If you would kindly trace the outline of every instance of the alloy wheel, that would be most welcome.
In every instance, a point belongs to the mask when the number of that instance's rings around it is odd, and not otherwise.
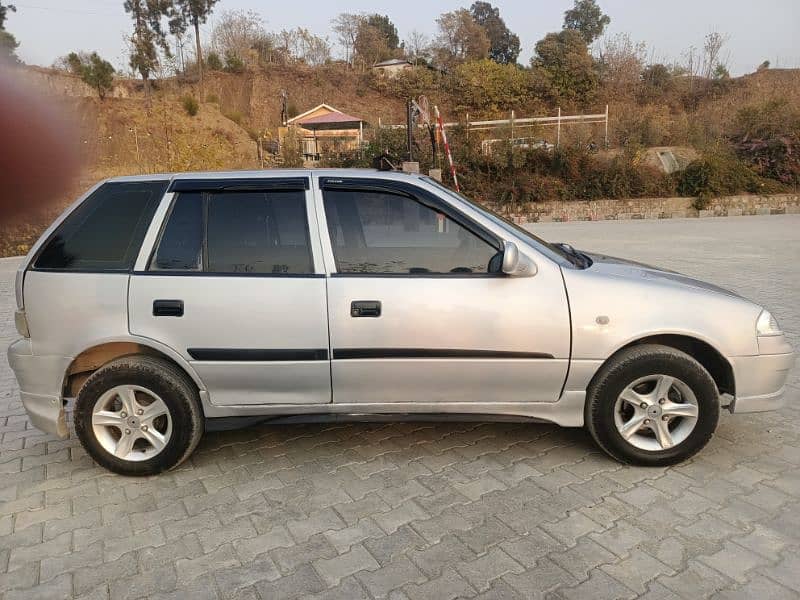
[[[686,440],[697,425],[699,413],[699,406],[695,395],[686,383],[677,378],[662,373],[639,378],[628,385],[617,398],[614,408],[614,420],[618,433],[631,445],[639,449],[649,451],[660,451],[670,449]]]
[[[157,395],[143,387],[132,385],[121,385],[110,389],[102,394],[94,404],[91,419],[93,432],[97,440],[104,449],[117,458],[128,461],[142,461],[150,459],[162,452],[172,437],[172,418],[166,403]]]

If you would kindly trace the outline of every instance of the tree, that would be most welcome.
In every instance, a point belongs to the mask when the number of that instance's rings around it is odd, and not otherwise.
[[[713,32],[706,35],[704,42],[701,71],[701,75],[707,79],[714,78],[717,71],[720,66],[727,71],[726,65],[726,61],[722,59],[722,49],[727,42],[729,37],[718,32]]]
[[[531,76],[528,70],[520,68],[515,64],[503,64],[487,59],[460,64],[454,69],[453,76],[449,78],[452,92],[462,107],[488,113],[517,109],[530,98],[531,84]]]
[[[579,32],[572,29],[566,29],[556,33],[549,33],[534,46],[536,54],[531,62],[535,75],[545,83],[550,93],[556,100],[561,99],[585,103],[593,94],[597,87],[597,76],[593,59],[588,51],[588,46]]]
[[[490,43],[489,58],[497,63],[506,64],[515,64],[520,52],[520,41],[518,36],[509,30],[504,21],[500,16],[498,8],[493,7],[489,2],[477,1],[472,4],[470,11],[474,21],[484,28]]]
[[[417,30],[413,30],[404,42],[404,48],[407,56],[416,66],[421,61],[427,63],[429,59],[431,42],[427,35]]]
[[[104,99],[106,94],[113,89],[113,76],[115,71],[111,63],[101,58],[96,51],[89,54],[72,52],[66,57],[65,62],[71,72],[81,77],[82,80],[96,90],[100,99]]]
[[[639,103],[664,102],[664,97],[671,93],[674,88],[674,76],[670,68],[663,64],[657,63],[646,67],[642,70],[639,92]]]
[[[341,13],[334,18],[332,22],[332,28],[337,37],[337,40],[345,52],[345,61],[349,64],[353,64],[354,54],[354,48],[360,25],[363,19],[362,15],[350,13]]]
[[[16,12],[16,6],[12,4],[8,4],[4,5],[0,1],[0,30],[5,30],[5,21],[9,12]]]
[[[200,95],[202,99],[203,81],[203,64],[202,47],[200,41],[200,24],[206,22],[209,16],[218,0],[175,0],[175,4],[171,10],[171,15],[170,26],[172,33],[180,35],[186,31],[189,26],[194,27],[195,38],[196,56],[198,68]]]
[[[257,46],[264,44],[271,46],[275,57],[280,57],[283,62],[295,61],[314,66],[323,64],[330,59],[330,46],[327,39],[315,35],[306,28],[298,28],[290,30],[283,30],[276,34],[269,34],[266,39],[258,42]]]
[[[400,42],[397,29],[387,15],[371,14],[366,17],[366,23],[378,30],[381,36],[384,40],[387,48],[391,51],[397,50],[399,46]]]
[[[646,55],[646,45],[642,42],[636,43],[632,41],[629,35],[625,33],[620,33],[610,38],[606,37],[599,42],[597,66],[603,91],[607,99],[616,100],[632,97],[636,92],[640,82]]]
[[[9,12],[16,12],[16,6],[12,4],[4,4],[0,0],[0,62],[6,61],[15,63],[19,60],[16,56],[15,51],[19,44],[13,34],[5,30],[5,21]]]
[[[362,18],[358,30],[353,48],[354,60],[358,62],[365,67],[370,67],[383,60],[390,58],[393,53],[388,44],[385,32],[370,23],[368,18]]]
[[[442,14],[437,20],[439,32],[436,51],[439,62],[445,66],[450,67],[468,60],[480,60],[488,57],[490,46],[489,39],[484,28],[476,22],[471,13],[466,9],[462,8],[455,11]]]
[[[162,50],[166,56],[172,56],[166,38],[166,33],[162,26],[162,18],[167,17],[171,9],[171,3],[167,0],[124,0],[124,11],[130,13],[134,23],[134,32],[130,39],[131,43],[130,64],[131,68],[139,72],[144,82],[145,94],[149,100],[150,94],[150,76],[158,65],[158,47]]]
[[[601,36],[606,26],[610,24],[611,20],[607,15],[603,14],[595,0],[575,0],[574,7],[564,12],[564,29],[576,30],[580,33],[587,45],[591,44]]]
[[[225,57],[225,61],[244,67],[247,63],[251,52],[266,35],[259,15],[252,11],[224,11],[212,32],[212,48],[218,55]],[[228,57],[234,57],[229,62]]]

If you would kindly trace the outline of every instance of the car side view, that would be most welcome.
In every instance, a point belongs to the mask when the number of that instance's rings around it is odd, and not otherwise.
[[[331,419],[506,419],[543,421],[571,427],[585,426],[599,446],[616,460],[642,465],[669,465],[693,456],[711,439],[723,407],[736,414],[779,408],[794,354],[773,316],[762,307],[731,292],[670,271],[546,242],[425,176],[386,171],[339,169],[177,174],[115,178],[99,183],[60,216],[31,250],[16,275],[16,325],[21,337],[7,351],[32,425],[63,438],[70,434],[65,411],[71,406],[74,429],[85,449],[101,466],[125,475],[148,475],[175,467],[191,454],[204,432],[256,424]]]

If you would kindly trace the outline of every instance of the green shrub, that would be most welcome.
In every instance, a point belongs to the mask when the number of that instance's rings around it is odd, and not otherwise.
[[[532,83],[530,72],[521,68],[514,64],[499,64],[491,60],[486,60],[467,62],[456,67],[451,77],[448,78],[448,85],[453,95],[458,101],[460,106],[486,113],[516,109],[529,99]]]
[[[227,52],[225,55],[225,63],[224,70],[230,73],[243,73],[245,70],[245,64],[243,60],[237,55],[231,52]]]
[[[198,114],[199,108],[199,104],[197,100],[193,96],[189,95],[185,95],[181,97],[181,103],[185,111],[189,116],[194,116]]]
[[[206,100],[208,103],[212,103],[219,104],[220,101],[218,96],[217,95],[212,93],[207,95]]]
[[[696,197],[694,204],[698,210],[706,208],[711,198],[745,192],[757,193],[763,191],[763,183],[758,176],[736,157],[721,151],[705,153],[698,159],[693,161],[682,171],[676,174],[678,193],[684,196]]]
[[[205,64],[208,69],[212,71],[221,71],[223,68],[223,64],[221,59],[219,55],[215,52],[211,52],[206,56]]]

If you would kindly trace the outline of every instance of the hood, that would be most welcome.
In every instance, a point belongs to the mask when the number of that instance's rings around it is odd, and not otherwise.
[[[718,286],[679,273],[671,270],[661,268],[630,260],[599,254],[585,253],[593,262],[591,269],[610,276],[629,278],[642,278],[646,280],[659,280],[670,284],[699,289],[734,297],[741,298],[739,294]]]

